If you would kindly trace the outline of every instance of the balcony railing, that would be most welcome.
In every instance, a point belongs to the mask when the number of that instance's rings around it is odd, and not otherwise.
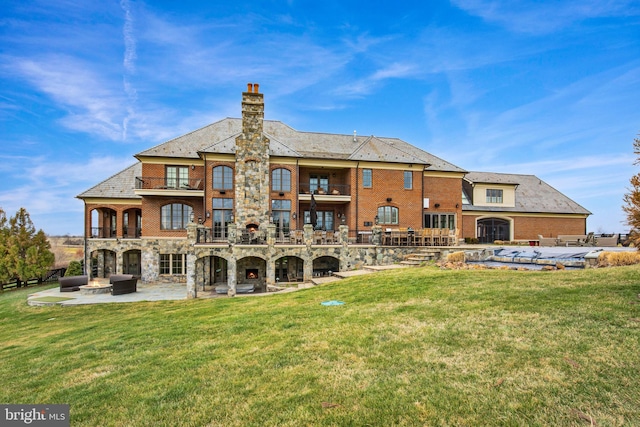
[[[344,184],[318,185],[314,185],[312,186],[308,183],[299,183],[299,190],[300,194],[309,194],[313,191],[313,195],[327,195],[331,196],[350,195],[350,185]]]
[[[91,237],[94,238],[115,238],[116,236],[116,229],[113,229],[109,227],[92,227],[91,230]]]
[[[187,179],[179,178],[153,177],[136,177],[135,182],[135,189],[140,190],[155,190],[159,189],[180,190],[203,190],[204,186],[202,178],[191,178]]]
[[[139,227],[123,227],[123,238],[140,238],[141,236],[141,228]]]

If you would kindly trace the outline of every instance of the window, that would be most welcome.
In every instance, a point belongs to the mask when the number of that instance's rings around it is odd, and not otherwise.
[[[316,191],[320,193],[322,192],[327,193],[329,187],[328,180],[328,175],[310,175],[310,189],[311,193],[316,193]]]
[[[334,230],[334,211],[317,211],[317,220],[316,229],[330,231]],[[304,211],[304,224],[310,224],[311,220],[310,211]]]
[[[366,188],[372,188],[372,170],[370,169],[363,169],[362,171],[362,175],[363,187]]]
[[[276,226],[276,235],[280,237],[284,233],[288,233],[290,230],[290,222],[291,200],[272,200],[272,209],[273,221]]]
[[[413,187],[412,183],[413,179],[413,173],[410,171],[404,171],[404,189],[412,189]]]
[[[503,203],[503,190],[501,189],[487,189],[486,192],[486,202],[489,203]]]
[[[159,273],[165,275],[173,275],[186,274],[186,254],[160,254]]]
[[[186,229],[186,225],[189,221],[193,211],[191,206],[177,203],[162,206],[161,211],[161,229],[166,230],[182,230]]]
[[[399,211],[397,207],[389,206],[380,206],[377,211],[378,220],[379,224],[399,224]]]
[[[280,168],[272,170],[272,179],[271,183],[272,187],[272,191],[286,192],[291,191],[291,172],[287,169]]]
[[[166,166],[166,181],[165,185],[169,188],[180,188],[184,186],[188,186],[189,181],[188,178],[188,167],[178,166]]]
[[[229,223],[232,223],[233,209],[233,199],[229,198],[212,198],[212,205],[213,229],[213,235],[216,240],[220,239],[224,240],[228,237],[227,228]]]
[[[213,168],[213,188],[219,190],[231,190],[233,187],[233,171],[230,167],[226,166],[218,166]]]
[[[453,213],[443,213],[439,214],[424,214],[424,228],[447,228],[453,230],[455,229],[455,221],[456,215]]]

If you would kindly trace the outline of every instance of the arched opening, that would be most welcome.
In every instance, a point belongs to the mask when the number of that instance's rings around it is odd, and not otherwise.
[[[92,210],[91,215],[91,237],[96,238],[111,238],[116,237],[117,219],[116,212],[109,208],[100,208]]]
[[[330,276],[334,272],[339,272],[339,261],[337,258],[329,256],[324,256],[317,258],[313,261],[313,276]]]
[[[96,250],[91,253],[91,278],[108,278],[112,274],[116,274],[116,254],[114,251],[106,250]]]
[[[277,283],[303,281],[304,273],[304,262],[302,258],[291,256],[285,256],[275,260],[275,279]]]
[[[123,274],[131,274],[138,277],[141,276],[141,250],[130,250],[123,253]]]
[[[239,289],[241,285],[252,285],[257,290],[264,290],[266,285],[266,261],[260,258],[249,256],[241,259],[237,261],[236,279],[237,289]]]
[[[485,218],[477,220],[477,237],[480,243],[493,243],[495,240],[510,241],[510,222],[507,220],[499,218]]]
[[[123,238],[140,238],[141,236],[142,213],[141,209],[136,208],[132,208],[127,210],[123,212],[123,227],[122,234]]]

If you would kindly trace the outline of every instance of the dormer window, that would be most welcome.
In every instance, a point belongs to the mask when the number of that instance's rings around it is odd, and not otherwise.
[[[488,203],[492,203],[499,204],[503,203],[503,190],[501,189],[486,189],[486,202]]]

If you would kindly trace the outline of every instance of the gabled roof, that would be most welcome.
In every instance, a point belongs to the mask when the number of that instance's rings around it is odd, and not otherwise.
[[[141,197],[135,194],[135,177],[142,175],[142,164],[139,162],[110,177],[75,197],[83,199],[93,197],[106,198],[135,198],[140,199]]]
[[[396,138],[370,137],[339,134],[300,132],[279,121],[264,120],[263,125],[264,134],[270,139],[270,155],[288,157],[383,162],[430,165],[429,170],[455,172],[465,172],[464,170],[405,142]],[[212,153],[235,154],[235,138],[242,132],[242,119],[227,118],[156,146],[137,154],[136,157],[153,156],[165,157],[198,158],[201,153]]]
[[[489,211],[512,212],[576,214],[591,215],[589,211],[534,175],[509,174],[482,172],[470,172],[465,175],[464,180],[471,184],[502,184],[517,185],[515,192],[515,207],[511,208],[502,206],[490,207],[485,206],[463,205],[463,211]]]

